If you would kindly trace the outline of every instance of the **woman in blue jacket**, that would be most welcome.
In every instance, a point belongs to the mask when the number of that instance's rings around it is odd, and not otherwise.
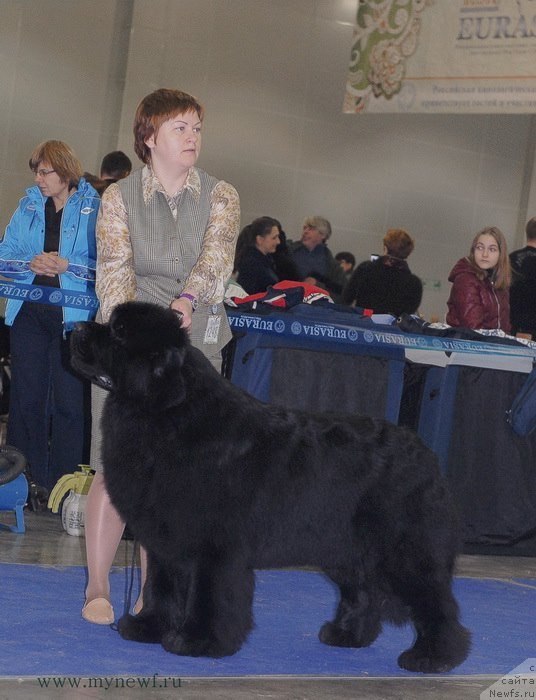
[[[77,464],[87,462],[89,444],[88,387],[71,371],[69,357],[69,333],[75,322],[88,320],[95,313],[77,293],[90,291],[94,282],[96,253],[95,227],[100,201],[96,190],[84,180],[80,162],[68,145],[60,141],[47,141],[37,146],[30,158],[29,165],[35,176],[35,186],[28,189],[12,217],[0,246],[0,274],[12,281],[27,285],[39,285],[27,298],[40,298],[44,294],[38,287],[54,287],[69,291],[71,306],[58,306],[10,297],[6,307],[6,324],[10,326],[11,380],[7,442],[25,453],[33,480],[49,491],[61,475],[73,471]]]

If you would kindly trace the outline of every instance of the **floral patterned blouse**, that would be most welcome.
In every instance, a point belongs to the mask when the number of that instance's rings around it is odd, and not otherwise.
[[[136,283],[133,256],[128,224],[128,216],[118,184],[114,182],[103,194],[96,228],[97,246],[96,292],[100,302],[100,321],[107,322],[116,304],[136,299]],[[233,186],[223,180],[218,182],[211,192],[209,221],[204,236],[201,252],[185,282],[183,291],[193,295],[203,304],[214,304],[222,301],[226,284],[232,272],[236,242],[240,223],[240,206],[238,193]],[[173,215],[177,219],[177,204],[179,192],[169,197],[150,167],[145,165],[142,172],[142,185],[144,201],[148,202],[157,190],[164,193]],[[191,168],[183,188],[189,188],[195,196],[199,196],[200,188],[199,176],[195,168]]]

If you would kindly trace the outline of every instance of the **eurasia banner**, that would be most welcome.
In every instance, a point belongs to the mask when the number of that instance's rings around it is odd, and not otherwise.
[[[347,113],[384,112],[456,113],[536,113],[536,0],[358,0],[357,18],[343,109]]]

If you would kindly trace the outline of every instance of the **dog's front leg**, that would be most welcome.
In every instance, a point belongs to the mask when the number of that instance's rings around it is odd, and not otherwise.
[[[196,561],[192,571],[183,622],[179,629],[167,632],[161,642],[166,650],[179,655],[218,657],[234,654],[240,649],[252,626],[252,606],[254,586],[254,574],[252,569],[244,564],[242,557],[224,552],[212,552],[201,557]]]
[[[165,633],[172,629],[177,629],[182,624],[185,608],[184,604],[189,584],[188,570],[178,572],[172,569],[167,562],[162,561],[148,553],[148,562],[147,577],[143,593],[143,608],[137,616],[127,614],[120,618],[118,625],[118,631],[124,639],[149,643],[161,643]]]
[[[375,586],[374,572],[371,565],[361,561],[361,566],[347,569],[342,568],[325,570],[326,575],[339,587],[340,599],[334,620],[325,623],[319,633],[319,640],[327,645],[346,647],[365,647],[371,645],[380,633],[381,629],[380,611]]]

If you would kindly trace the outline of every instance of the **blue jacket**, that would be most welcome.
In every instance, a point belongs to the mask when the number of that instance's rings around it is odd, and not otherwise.
[[[62,216],[59,248],[58,255],[69,260],[67,271],[59,275],[60,288],[77,292],[94,291],[96,252],[95,228],[100,202],[99,193],[82,177],[77,190],[67,199]],[[29,266],[31,260],[35,255],[43,252],[45,232],[45,203],[47,198],[43,196],[38,187],[34,186],[26,190],[26,196],[22,198],[6,229],[3,240],[0,244],[0,274],[12,280],[31,285],[35,277]],[[63,307],[64,328],[69,331],[75,322],[89,320],[96,312],[82,308]],[[6,306],[6,324],[11,326],[24,301],[19,299],[9,299]]]

